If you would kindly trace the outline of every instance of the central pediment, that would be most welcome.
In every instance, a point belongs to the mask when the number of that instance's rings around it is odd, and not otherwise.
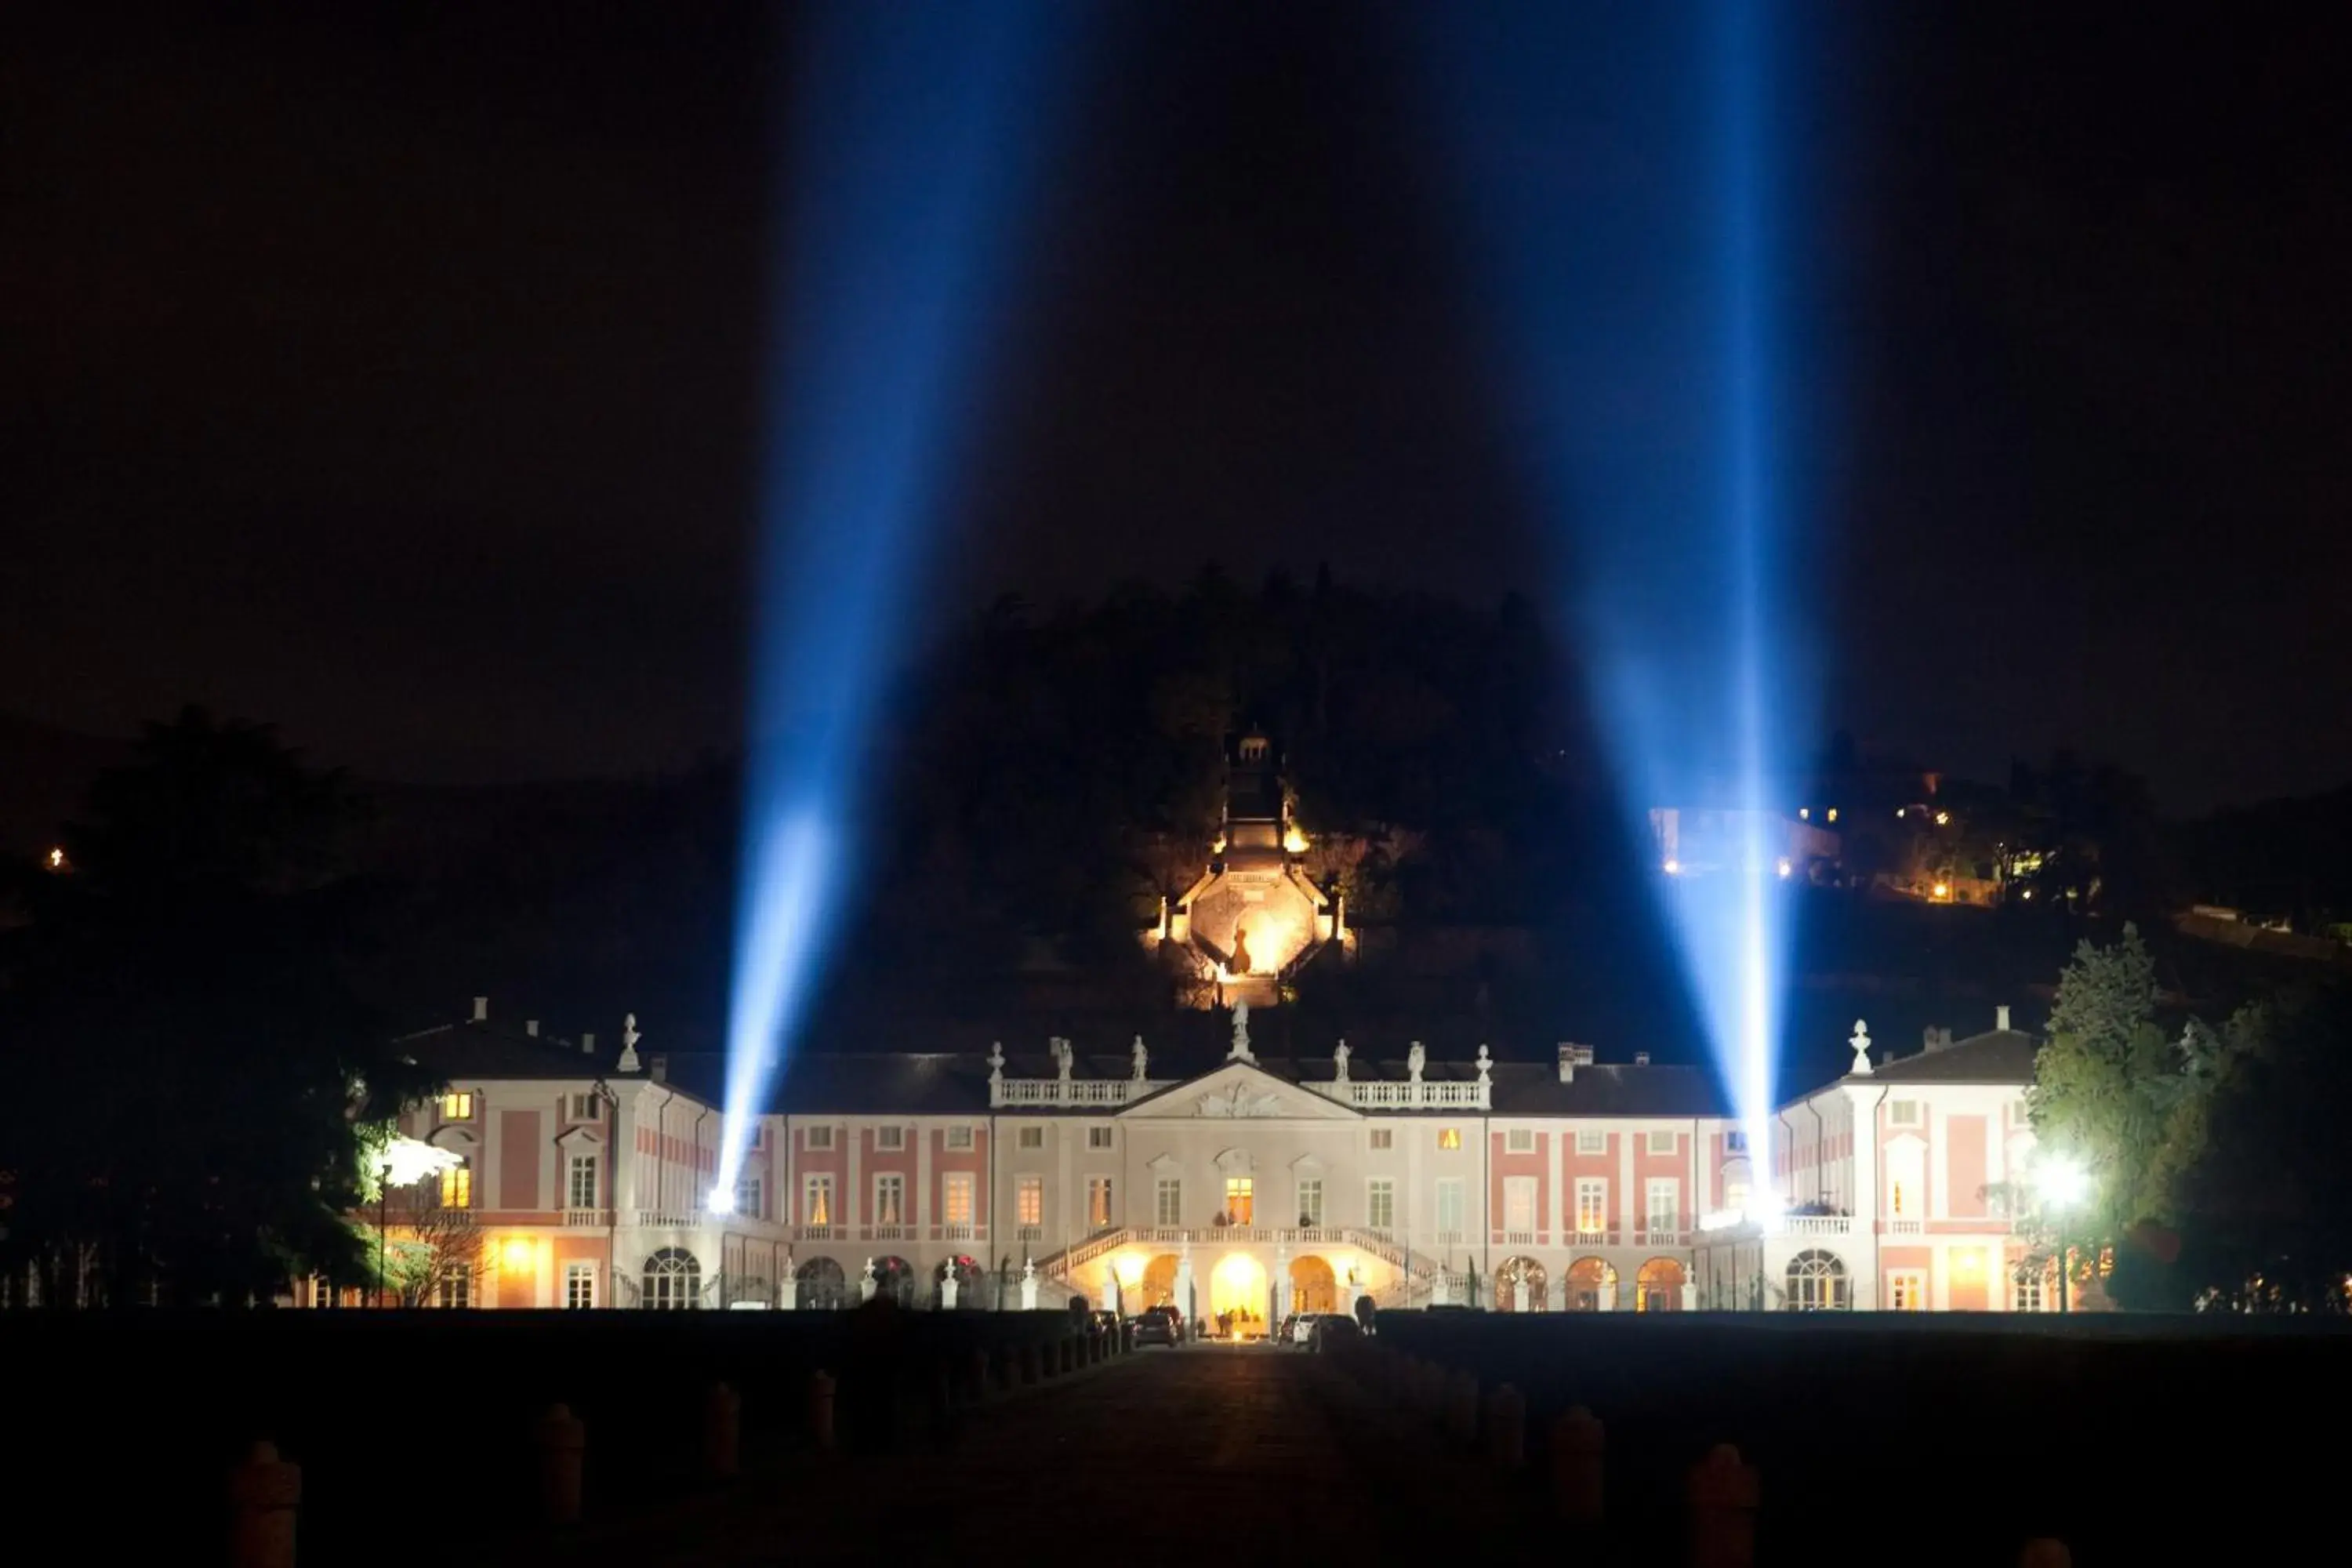
[[[1171,1086],[1121,1111],[1121,1117],[1140,1120],[1300,1120],[1339,1121],[1360,1120],[1357,1111],[1299,1085],[1276,1077],[1251,1062],[1229,1060],[1209,1073]]]

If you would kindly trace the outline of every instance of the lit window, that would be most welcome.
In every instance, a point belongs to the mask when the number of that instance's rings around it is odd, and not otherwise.
[[[1891,1270],[1888,1276],[1890,1309],[1898,1311],[1921,1311],[1927,1310],[1926,1277],[1923,1270]]]
[[[1462,1146],[1462,1136],[1458,1128],[1442,1128],[1438,1134],[1438,1148],[1446,1151],[1458,1151]]]
[[[897,1226],[904,1225],[904,1177],[901,1173],[890,1173],[876,1176],[875,1223],[879,1226]]]
[[[942,1194],[942,1223],[950,1226],[969,1226],[973,1224],[974,1204],[974,1179],[970,1172],[948,1173],[943,1179]]]
[[[1175,1177],[1160,1177],[1155,1184],[1155,1222],[1159,1226],[1172,1227],[1182,1225],[1181,1181]]]
[[[455,1262],[448,1265],[438,1282],[437,1298],[440,1306],[446,1309],[467,1309],[473,1305],[473,1268],[469,1262]]]
[[[1507,1152],[1514,1153],[1524,1153],[1532,1152],[1534,1148],[1534,1133],[1532,1129],[1513,1129],[1507,1131]]]
[[[1786,1272],[1786,1295],[1790,1309],[1798,1310],[1843,1310],[1849,1308],[1848,1281],[1843,1264],[1834,1254],[1814,1248],[1799,1254],[1792,1259]]]
[[[1090,1230],[1097,1231],[1108,1228],[1113,1224],[1113,1180],[1107,1175],[1087,1178],[1087,1221]]]
[[[1298,1222],[1302,1227],[1316,1227],[1323,1225],[1324,1208],[1324,1184],[1320,1178],[1302,1178],[1298,1184]]]
[[[2038,1267],[2020,1268],[2014,1279],[2013,1310],[2021,1312],[2040,1312],[2044,1310],[2044,1269]]]
[[[1530,1233],[1534,1230],[1537,1194],[1535,1178],[1528,1176],[1515,1176],[1505,1179],[1503,1228],[1507,1233]]]
[[[756,1174],[740,1177],[734,1194],[734,1213],[748,1218],[758,1219],[764,1218],[764,1193],[762,1181]]]
[[[444,1121],[460,1121],[472,1120],[474,1115],[474,1095],[469,1091],[454,1091],[443,1095],[441,1102],[441,1117]]]
[[[1748,1181],[1738,1176],[1727,1177],[1724,1189],[1726,1207],[1735,1211],[1744,1210],[1748,1199],[1750,1189]]]
[[[1919,1121],[1919,1106],[1917,1101],[1913,1100],[1895,1100],[1889,1102],[1889,1121],[1894,1126],[1916,1126]]]
[[[1607,1133],[1598,1130],[1580,1130],[1576,1135],[1576,1152],[1581,1155],[1600,1155],[1606,1153],[1607,1142]]]
[[[440,1205],[445,1208],[469,1208],[471,1205],[471,1172],[469,1164],[461,1161],[458,1164],[444,1168],[440,1173]]]
[[[974,1129],[969,1125],[950,1126],[945,1130],[944,1147],[950,1151],[971,1151],[974,1147]]]
[[[1909,1215],[1911,1205],[1910,1184],[1899,1175],[1890,1181],[1890,1212],[1895,1218]]]
[[[1644,1229],[1654,1237],[1679,1232],[1680,1183],[1673,1178],[1650,1178],[1645,1184]]]
[[[1113,1147],[1113,1128],[1107,1125],[1088,1126],[1087,1147],[1091,1150],[1108,1150]]]
[[[1016,1184],[1016,1223],[1022,1226],[1037,1227],[1042,1226],[1043,1196],[1043,1177],[1031,1175],[1020,1177]]]
[[[1393,1131],[1390,1129],[1372,1129],[1370,1133],[1370,1147],[1376,1151],[1390,1151],[1393,1145]]]
[[[835,1180],[831,1173],[811,1173],[804,1176],[803,1197],[803,1224],[813,1226],[830,1226],[835,1223],[833,1213],[834,1205]]]
[[[598,1160],[594,1154],[574,1154],[569,1157],[567,1181],[567,1206],[576,1209],[592,1209],[598,1206]]]
[[[1044,1143],[1044,1128],[1037,1126],[1025,1126],[1017,1129],[1017,1148],[1026,1151],[1042,1150]]]
[[[1391,1178],[1371,1178],[1368,1186],[1368,1223],[1370,1228],[1377,1230],[1391,1229],[1394,1225],[1394,1184]]]
[[[1655,1155],[1671,1155],[1677,1151],[1677,1135],[1671,1131],[1652,1131],[1647,1136],[1647,1146],[1649,1153]]]
[[[1599,1235],[1607,1230],[1607,1183],[1604,1178],[1579,1177],[1576,1185],[1576,1228],[1580,1235]]]
[[[595,1266],[591,1262],[574,1261],[566,1264],[564,1273],[564,1305],[567,1310],[587,1310],[595,1307]]]
[[[804,1146],[811,1151],[831,1151],[835,1146],[835,1130],[831,1125],[808,1127],[804,1131]]]
[[[876,1134],[877,1149],[886,1151],[898,1151],[904,1149],[905,1138],[905,1129],[901,1126],[892,1125],[878,1128]]]
[[[315,1309],[329,1308],[332,1303],[332,1289],[325,1276],[311,1276],[309,1280],[309,1306]]]
[[[1239,1226],[1254,1224],[1254,1183],[1251,1177],[1229,1177],[1225,1184],[1224,1213],[1229,1222]]]

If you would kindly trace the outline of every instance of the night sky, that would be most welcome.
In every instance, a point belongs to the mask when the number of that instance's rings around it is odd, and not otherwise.
[[[613,17],[341,5],[222,21],[40,21],[16,7],[0,26],[0,447],[7,455],[0,711],[111,733],[193,700],[275,721],[315,753],[391,779],[468,780],[653,770],[733,742],[740,730],[779,123],[793,47],[745,7],[619,7]],[[2352,780],[2352,666],[2341,644],[2352,475],[2345,23],[2206,8],[2197,24],[1971,5],[1808,11],[1833,62],[1808,124],[1811,338],[1837,405],[1812,532],[1823,564],[1806,591],[1827,637],[1825,721],[1969,774],[2066,742],[2143,772],[2173,812]],[[1472,341],[1453,192],[1396,12],[1090,4],[1085,75],[987,382],[971,399],[971,458],[938,554],[927,625],[1012,590],[1043,604],[1139,574],[1177,584],[1211,557],[1248,579],[1277,565],[1483,597],[1544,585],[1543,511],[1516,484],[1512,427]]]

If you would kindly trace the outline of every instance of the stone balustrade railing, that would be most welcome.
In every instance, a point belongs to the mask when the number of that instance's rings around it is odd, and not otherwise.
[[[1340,1103],[1362,1109],[1391,1110],[1490,1109],[1491,1085],[1484,1080],[1352,1079],[1344,1081],[1313,1081],[1301,1086]]]
[[[1140,1079],[1014,1079],[992,1078],[990,1085],[991,1107],[1081,1108],[1126,1106],[1171,1086],[1173,1080]]]

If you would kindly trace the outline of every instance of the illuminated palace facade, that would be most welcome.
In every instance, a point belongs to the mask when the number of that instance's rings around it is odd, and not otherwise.
[[[473,1019],[413,1037],[418,1058],[447,1079],[447,1093],[408,1115],[404,1129],[460,1162],[437,1178],[442,1204],[468,1210],[479,1249],[436,1291],[449,1306],[827,1310],[885,1292],[918,1308],[1058,1307],[1074,1296],[1131,1312],[1164,1301],[1251,1333],[1289,1310],[1348,1310],[1361,1294],[1386,1307],[1466,1304],[1511,1312],[1799,1309],[2049,1310],[1996,1198],[2032,1157],[2023,1103],[2035,1043],[2000,1019],[1994,1030],[1889,1059],[1857,1029],[1853,1070],[1779,1110],[1764,1162],[1746,1148],[1703,1068],[1597,1060],[1587,1047],[1559,1046],[1553,1061],[1434,1060],[1421,1047],[1376,1063],[1339,1044],[1329,1058],[1276,1060],[1253,1049],[1243,1005],[1223,1057],[1171,1068],[1138,1039],[1125,1052],[1087,1057],[1058,1039],[1039,1058],[990,1053],[800,1054],[773,1089],[730,1205],[711,1201],[723,1118],[715,1061],[639,1053],[633,1026],[617,1052],[492,1024],[479,1002]]]

